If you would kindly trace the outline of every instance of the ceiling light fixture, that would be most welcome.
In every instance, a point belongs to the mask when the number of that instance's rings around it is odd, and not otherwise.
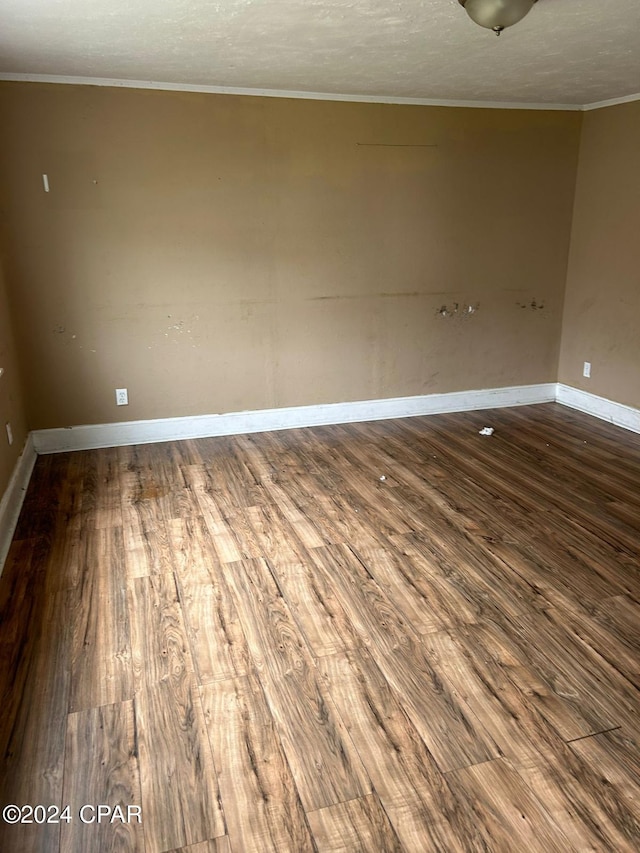
[[[517,23],[527,15],[537,0],[458,0],[465,9],[470,18],[479,25],[492,30],[499,36],[504,29]]]

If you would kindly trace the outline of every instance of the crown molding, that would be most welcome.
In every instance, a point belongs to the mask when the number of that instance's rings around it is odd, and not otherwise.
[[[97,86],[103,87],[142,89],[198,93],[329,101],[466,108],[553,111],[581,111],[583,106],[575,104],[515,102],[414,98],[374,95],[369,95],[232,87],[133,80],[36,74],[0,73],[0,81],[16,82]]]
[[[589,111],[632,102],[640,100],[640,92],[625,96],[584,105],[582,108],[583,111]]]

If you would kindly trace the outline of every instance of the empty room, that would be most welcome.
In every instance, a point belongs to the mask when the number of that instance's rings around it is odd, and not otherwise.
[[[0,853],[470,853],[635,852],[640,848],[640,8],[636,0],[219,0],[102,1],[3,0],[0,20]]]

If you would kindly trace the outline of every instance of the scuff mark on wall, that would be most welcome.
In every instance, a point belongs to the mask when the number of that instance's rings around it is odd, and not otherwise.
[[[52,329],[52,333],[61,337],[67,335],[67,331],[66,327],[62,325],[58,325]],[[73,342],[78,340],[78,335],[74,333],[67,337],[64,341],[65,345],[69,346]],[[82,345],[79,344],[79,348],[82,349]]]
[[[465,318],[476,313],[480,306],[480,303],[470,304],[472,303],[461,304],[456,302],[451,305],[444,305],[437,311],[437,315],[444,318]]]
[[[378,147],[401,148],[435,148],[439,147],[437,143],[395,143],[373,142],[356,142],[356,147]]]
[[[200,319],[199,315],[193,315],[186,320],[177,318],[174,322],[170,322],[165,328],[167,330],[161,330],[164,337],[169,339],[175,344],[179,343],[180,336],[184,336],[190,340],[192,348],[197,348],[200,335],[194,333],[192,328]],[[172,314],[167,314],[167,320],[173,320]],[[148,349],[153,348],[149,345]]]
[[[523,302],[516,302],[516,306],[522,309],[537,310],[541,310],[545,307],[543,303],[538,301],[534,298],[530,300],[532,301],[521,303]]]

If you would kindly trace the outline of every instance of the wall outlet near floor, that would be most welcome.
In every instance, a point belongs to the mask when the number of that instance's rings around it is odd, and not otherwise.
[[[12,430],[11,425],[8,421],[6,424],[6,429],[8,444],[11,445],[13,444],[13,434]]]
[[[115,389],[116,401],[117,406],[128,405],[128,390],[125,388]]]
[[[586,361],[584,362],[583,371],[583,376],[587,378],[590,378],[591,374],[591,363]]]

